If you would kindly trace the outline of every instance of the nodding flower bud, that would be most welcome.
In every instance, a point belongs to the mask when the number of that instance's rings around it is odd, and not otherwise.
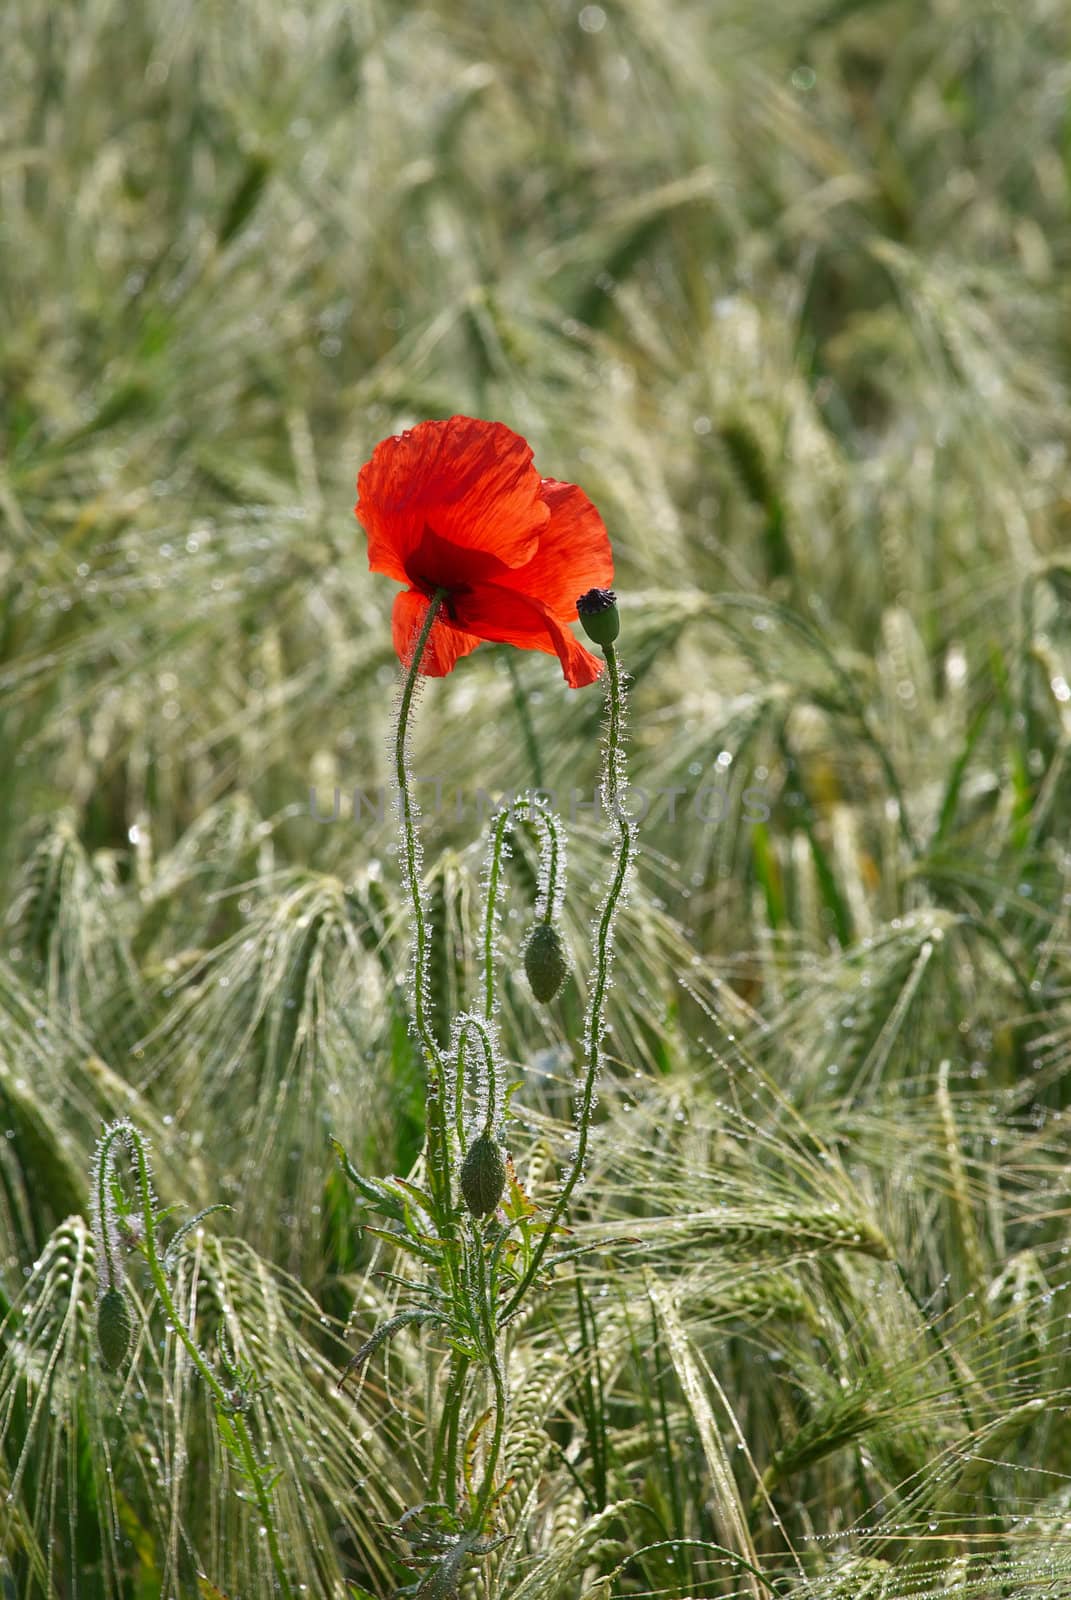
[[[97,1313],[97,1338],[102,1364],[110,1372],[116,1372],[125,1358],[130,1345],[133,1329],[132,1320],[126,1298],[120,1289],[111,1286],[99,1299]]]
[[[589,638],[594,642],[604,647],[612,644],[620,633],[620,620],[616,602],[616,594],[614,590],[593,588],[578,598],[576,602],[579,619]]]
[[[524,947],[524,965],[529,984],[536,1000],[546,1003],[554,999],[561,990],[568,976],[569,969],[563,941],[556,927],[549,923],[538,923],[533,928]]]
[[[476,1217],[487,1215],[495,1210],[503,1194],[506,1181],[506,1170],[502,1152],[490,1133],[485,1130],[470,1146],[461,1167],[459,1177],[461,1192],[468,1210]]]

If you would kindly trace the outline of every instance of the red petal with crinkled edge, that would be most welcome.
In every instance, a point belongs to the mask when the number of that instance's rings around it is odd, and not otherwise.
[[[435,538],[438,569],[434,582],[469,582],[485,570],[486,557],[506,568],[522,565],[532,557],[551,513],[541,494],[541,478],[532,464],[532,450],[525,440],[501,423],[456,416],[444,421],[429,421],[380,443],[359,474],[356,514],[369,535],[369,567],[403,582],[429,582],[429,574],[413,570],[412,563],[428,529]],[[472,553],[480,555],[473,571]]]
[[[517,647],[557,654],[570,687],[582,687],[594,681],[602,671],[602,663],[584,647],[552,611],[535,597],[514,592],[493,584],[483,584],[454,601],[454,613],[460,628],[484,640],[511,644]]]
[[[577,618],[576,599],[592,588],[608,588],[613,584],[614,570],[610,541],[603,520],[586,494],[577,486],[551,479],[542,479],[541,494],[550,512],[550,519],[540,536],[537,550],[525,565],[499,574],[488,575],[495,584],[535,597],[565,622]]]
[[[420,671],[425,676],[442,677],[450,672],[458,659],[476,649],[481,639],[451,625],[441,611],[433,624],[424,648]],[[426,617],[430,600],[416,591],[403,591],[396,596],[392,616],[392,635],[395,651],[403,665],[408,666]]]

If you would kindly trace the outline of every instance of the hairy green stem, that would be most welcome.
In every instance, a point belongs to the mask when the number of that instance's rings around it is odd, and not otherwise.
[[[620,808],[625,785],[623,758],[623,688],[618,660],[613,643],[604,647],[608,677],[608,726],[604,752],[604,773],[603,778],[604,796],[611,808],[616,811]]]
[[[540,911],[538,904],[536,913],[544,923],[549,924],[553,921],[555,906],[558,896],[558,882],[562,849],[557,817],[551,812],[533,808],[532,818],[536,825],[543,833],[542,843],[547,851],[547,869],[544,887],[545,903]]]
[[[459,1150],[463,1159],[466,1149],[464,1127],[464,1101],[466,1066],[466,1030],[462,1029],[458,1036],[456,1050],[455,1081],[455,1129]]]
[[[241,1451],[244,1468],[253,1485],[272,1564],[282,1593],[286,1600],[292,1600],[292,1592],[280,1550],[270,1494],[263,1482],[244,1415],[240,1411],[234,1413],[232,1420]]]
[[[487,1083],[487,1103],[484,1118],[484,1131],[492,1131],[497,1115],[498,1087],[491,1033],[484,1020],[470,1015],[462,1019],[457,1035],[456,1053],[455,1124],[460,1147],[464,1151],[464,1131],[463,1127],[464,1103],[465,1049],[469,1033],[473,1033],[479,1041],[482,1052]]]
[[[496,911],[505,836],[511,825],[511,810],[506,806],[495,820],[488,874],[483,940],[484,1016],[489,1020],[495,1011],[495,983],[494,940]]]
[[[412,918],[414,953],[412,1000],[414,1026],[423,1049],[428,1076],[428,1123],[427,1128],[429,1184],[437,1209],[437,1224],[448,1231],[451,1208],[449,1148],[447,1136],[447,1113],[444,1101],[443,1064],[438,1042],[431,1029],[427,1012],[427,990],[430,941],[430,925],[421,882],[421,857],[416,825],[417,809],[412,798],[406,748],[409,720],[426,645],[447,591],[439,587],[431,599],[406,670],[395,730],[394,757],[404,860],[404,876]]]

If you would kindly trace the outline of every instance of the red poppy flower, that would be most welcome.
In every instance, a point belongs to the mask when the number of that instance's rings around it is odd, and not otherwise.
[[[380,443],[359,474],[356,514],[368,534],[370,568],[408,585],[393,604],[393,640],[399,658],[407,664],[435,590],[445,588],[446,595],[427,642],[420,670],[425,675],[444,676],[482,641],[501,642],[558,655],[570,686],[590,684],[603,666],[571,633],[567,624],[577,619],[576,598],[591,587],[608,587],[614,574],[608,532],[595,508],[579,487],[538,476],[527,441],[502,424],[456,416],[444,421],[429,421]]]

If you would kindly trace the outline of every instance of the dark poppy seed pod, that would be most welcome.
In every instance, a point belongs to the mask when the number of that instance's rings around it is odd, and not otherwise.
[[[483,1132],[470,1146],[461,1167],[459,1176],[462,1195],[468,1208],[473,1215],[479,1217],[493,1212],[501,1199],[506,1183],[506,1170],[502,1152],[489,1132]]]
[[[97,1315],[97,1338],[102,1363],[108,1371],[115,1372],[121,1365],[129,1349],[133,1330],[129,1307],[121,1290],[114,1287],[107,1290],[99,1300]]]
[[[543,1004],[553,1000],[563,987],[569,970],[563,941],[556,927],[548,923],[539,923],[532,929],[524,949],[524,962],[526,974],[534,997]]]
[[[614,590],[593,588],[578,598],[576,604],[580,622],[591,641],[605,647],[612,644],[620,633],[620,620],[616,602],[617,598]]]

